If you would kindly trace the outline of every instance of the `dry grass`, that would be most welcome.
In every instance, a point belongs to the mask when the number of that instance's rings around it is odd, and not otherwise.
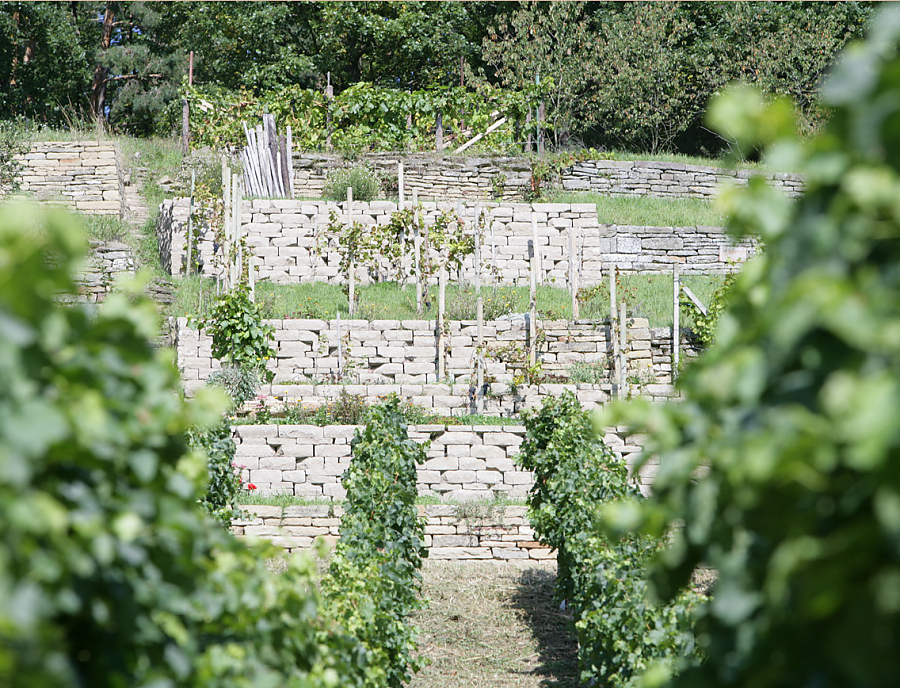
[[[424,597],[429,600],[428,608],[418,613],[412,622],[419,628],[421,652],[432,662],[411,681],[411,688],[505,687],[528,688],[573,688],[578,685],[575,641],[571,628],[571,616],[561,612],[552,597],[556,571],[556,562],[451,562],[426,560],[424,571]]]

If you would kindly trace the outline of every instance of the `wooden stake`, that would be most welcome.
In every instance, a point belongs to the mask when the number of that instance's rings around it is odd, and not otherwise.
[[[483,298],[479,295],[476,300],[477,332],[477,368],[476,381],[477,386],[476,393],[476,413],[480,415],[483,411],[484,369],[485,363],[483,347],[484,347],[483,326],[484,319],[483,310]]]
[[[348,269],[348,300],[349,302],[348,311],[351,318],[355,313],[355,255],[351,246]],[[353,191],[352,186],[347,186],[347,223],[348,231],[352,227],[353,221]]]
[[[223,156],[222,163],[222,182],[223,204],[224,250],[223,275],[225,279],[224,290],[230,292],[231,264],[232,261],[231,252],[231,172]]]
[[[620,358],[621,392],[626,396],[625,391],[627,388],[627,377],[628,373],[627,358],[627,329],[626,304],[623,300],[620,305]]]
[[[398,162],[398,185],[399,203],[398,201],[399,210],[404,210],[404,167],[402,162]]]
[[[537,283],[542,284],[542,269],[539,251],[538,240],[537,219],[537,215],[533,208],[533,203],[532,205],[531,219],[532,231],[532,236],[534,259],[537,265],[538,274],[537,275]]]
[[[421,250],[421,236],[419,224],[420,218],[418,200],[418,189],[414,188],[412,191],[412,200],[414,211],[414,234],[413,238],[414,260],[414,267],[416,275],[416,304],[417,316],[421,317],[423,313],[423,290],[421,270],[422,265]]]
[[[614,387],[613,396],[615,397],[619,395],[621,387],[621,381],[618,339],[618,318],[616,298],[616,265],[611,263],[609,272],[610,296],[610,337],[612,346],[613,364],[613,377]]]
[[[481,262],[481,245],[480,224],[481,210],[480,205],[476,202],[475,209],[474,232],[474,281],[476,296],[480,295],[481,282],[480,278]]]
[[[191,185],[190,202],[188,222],[187,243],[187,258],[186,273],[189,277],[192,272],[192,259],[193,237],[193,222],[194,200],[196,174],[196,170],[192,168],[191,177]]]
[[[338,355],[338,375],[341,379],[343,375],[343,361],[342,342],[341,319],[339,309],[336,314],[337,339]]]
[[[537,282],[537,270],[536,244],[533,239],[531,243],[530,270],[530,292],[529,315],[529,366],[534,367],[536,360],[536,317],[537,313],[536,304]]]
[[[573,320],[578,319],[577,287],[576,280],[576,269],[575,264],[576,258],[575,247],[574,228],[569,228],[568,233],[568,284],[571,300],[571,311]]]
[[[294,177],[295,175],[293,165],[292,129],[290,125],[287,125],[286,130],[286,152],[288,172],[288,184],[289,188],[286,197],[290,198],[294,198]]]
[[[445,353],[445,321],[446,299],[446,289],[447,275],[444,267],[442,266],[439,273],[438,315],[438,320],[437,324],[438,330],[438,382],[442,382],[446,378]]]
[[[444,147],[443,142],[443,132],[442,113],[438,112],[436,115],[436,134],[435,141],[436,149],[440,156],[443,156],[443,151]]]
[[[248,260],[248,270],[249,292],[251,302],[255,302],[255,285],[256,281],[255,276],[255,258],[251,256]]]
[[[674,265],[673,272],[673,318],[672,341],[672,366],[671,379],[674,384],[679,365],[680,349],[680,297],[681,285],[678,267]]]

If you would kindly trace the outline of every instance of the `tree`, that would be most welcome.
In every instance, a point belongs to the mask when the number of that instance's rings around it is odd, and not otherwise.
[[[592,77],[595,71],[594,36],[592,18],[584,2],[547,3],[528,2],[509,15],[499,17],[482,42],[483,57],[493,70],[493,76],[505,88],[534,92],[533,102],[535,109],[543,97],[548,101],[545,124],[551,131],[556,145],[561,145],[573,134],[584,128],[583,124],[589,117],[584,108],[586,94],[593,90]],[[534,86],[537,79],[541,85]]]
[[[900,180],[900,11],[890,5],[875,18],[867,45],[849,48],[822,92],[833,113],[821,136],[805,146],[795,139],[791,104],[740,91],[713,103],[709,120],[720,128],[725,124],[741,146],[768,145],[769,155],[803,170],[809,189],[796,203],[755,179],[747,191],[729,195],[732,233],[760,235],[768,251],[742,271],[716,333],[716,343],[686,371],[678,383],[685,400],[659,407],[635,403],[600,422],[630,422],[652,433],[648,451],[660,459],[649,507],[637,513],[644,526],[658,533],[671,528],[674,543],[660,563],[655,581],[664,596],[678,589],[701,562],[719,570],[713,599],[701,615],[697,634],[708,656],[706,663],[679,676],[674,686],[894,686],[900,671],[900,430],[900,270],[900,207],[896,201]]]
[[[0,118],[18,117],[33,118],[40,122],[57,125],[73,118],[79,118],[87,106],[86,89],[91,79],[83,40],[91,30],[90,24],[84,20],[83,14],[71,10],[72,3],[46,3],[2,2],[0,6]]]

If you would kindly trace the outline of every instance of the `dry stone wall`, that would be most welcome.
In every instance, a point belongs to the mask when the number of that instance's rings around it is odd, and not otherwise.
[[[270,394],[303,401],[332,394],[332,389],[350,389],[345,385],[331,385],[327,383],[358,383],[359,393],[374,397],[394,392],[406,397],[431,397],[430,408],[469,408],[475,364],[477,325],[474,321],[449,321],[444,379],[438,380],[438,339],[435,321],[415,320],[341,321],[339,334],[336,320],[267,320],[274,329],[275,358],[267,364],[275,375]],[[545,374],[561,382],[568,381],[568,368],[575,363],[591,364],[602,370],[609,370],[610,336],[608,323],[597,321],[537,321],[538,339],[537,355]],[[487,349],[486,379],[491,381],[489,410],[497,416],[528,401],[515,401],[522,393],[515,394],[509,387],[521,370],[529,342],[525,318],[484,322],[483,334]],[[211,338],[191,327],[186,318],[178,318],[174,324],[178,365],[188,394],[201,385],[221,365],[212,356]],[[660,353],[654,352],[652,334],[646,319],[636,317],[628,320],[628,374],[655,390],[655,385],[669,381],[651,373]],[[592,401],[603,402],[604,388],[600,384]],[[517,356],[503,355],[519,347]]]
[[[498,156],[447,156],[442,158],[427,154],[374,153],[362,156],[361,160],[382,175],[396,196],[398,162],[403,162],[405,192],[409,198],[415,189],[421,200],[465,199],[519,200],[523,198],[524,191],[530,188],[531,168],[529,160],[525,158]],[[294,192],[297,197],[320,198],[328,175],[332,171],[357,164],[335,155],[301,153],[294,158]]]
[[[537,223],[539,278],[543,284],[567,285],[570,260],[574,260],[581,287],[599,283],[612,263],[624,272],[670,272],[676,264],[683,274],[729,271],[756,251],[756,242],[746,238],[736,245],[719,227],[642,227],[599,224],[594,204],[512,203],[493,204],[424,202],[425,222],[431,222],[440,211],[457,211],[471,230],[477,206],[488,218],[482,239],[482,284],[529,285],[529,244],[533,237],[531,220],[533,212]],[[349,221],[348,205],[322,201],[256,200],[243,204],[242,229],[258,266],[258,276],[276,283],[323,282],[340,283],[345,280],[338,268],[340,256],[336,237],[328,237],[325,229],[333,213],[340,223]],[[163,202],[156,227],[163,266],[171,274],[183,274],[186,263],[186,242],[189,205],[187,198]],[[199,257],[201,274],[213,277],[222,274],[222,250],[211,228],[196,227],[194,249]],[[371,226],[388,223],[397,206],[390,202],[353,203],[352,221]],[[356,277],[361,283],[397,277],[395,267],[384,260],[374,265],[358,267]],[[469,256],[453,279],[473,283],[475,276],[474,257]],[[574,254],[569,250],[570,240],[575,249]]]
[[[538,542],[527,518],[525,506],[463,505],[418,505],[419,515],[425,519],[425,546],[429,549],[429,559],[468,560],[553,559],[556,553]],[[250,505],[243,507],[247,517],[234,521],[233,530],[238,537],[265,539],[293,554],[311,548],[315,539],[320,538],[332,547],[339,538],[340,519],[344,512],[340,504],[283,507]]]
[[[576,163],[562,173],[562,189],[573,191],[591,191],[608,195],[638,195],[662,197],[691,197],[708,199],[714,197],[723,185],[745,186],[750,178],[757,175],[765,177],[772,186],[781,190],[788,196],[795,197],[802,193],[804,185],[801,175],[782,173],[773,173],[755,170],[735,170],[670,162],[638,161],[589,160]]]
[[[524,500],[533,484],[533,474],[515,466],[515,457],[526,433],[523,425],[482,426],[409,425],[409,438],[420,443],[429,442],[426,461],[416,472],[419,495],[439,497],[446,502],[489,501],[498,496]],[[234,462],[241,468],[243,478],[256,486],[260,495],[284,494],[313,498],[321,497],[343,499],[346,493],[340,481],[351,460],[350,442],[358,426],[346,425],[317,426],[305,425],[239,425],[233,429],[237,447]],[[622,430],[609,429],[603,438],[616,455],[624,459],[631,469],[642,448]],[[654,468],[647,467],[637,481],[648,484]]]
[[[34,142],[27,153],[15,156],[24,165],[21,177],[21,190],[41,201],[59,204],[84,213],[112,215],[124,217],[124,198],[123,177],[116,143],[108,141]]]
[[[104,301],[111,291],[118,278],[125,276],[133,276],[135,272],[135,261],[131,248],[127,245],[120,242],[92,242],[91,249],[85,271],[76,277],[81,300],[95,303]]]
[[[758,174],[766,177],[772,185],[794,197],[803,191],[803,181],[799,175],[751,170],[733,170],[671,162],[588,160],[577,163],[562,172],[557,186],[574,191],[593,191],[610,195],[642,195],[662,197],[683,197],[712,198],[722,184],[745,185],[750,177]],[[420,199],[438,200],[452,198],[506,200],[522,199],[531,186],[531,162],[525,157],[467,157],[382,153],[362,156],[363,161],[380,172],[396,186],[397,162],[404,162],[404,185],[409,194],[413,188],[418,190]],[[295,177],[294,190],[297,197],[320,198],[328,174],[335,169],[356,164],[336,155],[316,155],[302,154],[294,158]]]

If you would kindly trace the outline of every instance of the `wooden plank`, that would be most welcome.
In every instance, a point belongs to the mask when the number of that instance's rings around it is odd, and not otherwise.
[[[454,154],[458,154],[486,136],[496,129],[504,124],[508,119],[504,116],[493,124],[484,132],[474,137],[454,151]]]
[[[292,129],[290,125],[287,125],[286,130],[286,151],[288,164],[289,178],[289,191],[288,198],[294,198],[294,184],[295,174],[293,166]]]
[[[685,285],[682,285],[682,290],[696,306],[701,312],[704,316],[708,315],[708,310],[695,294]]]

